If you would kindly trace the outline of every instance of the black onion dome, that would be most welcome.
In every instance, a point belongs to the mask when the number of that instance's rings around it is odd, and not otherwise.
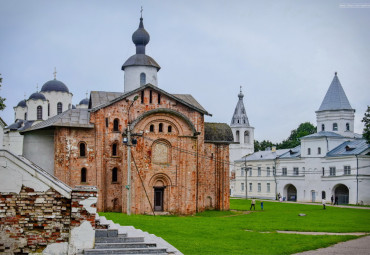
[[[133,33],[132,38],[133,43],[137,46],[139,45],[143,45],[144,46],[148,44],[150,40],[150,36],[148,32],[145,29],[143,23],[143,18],[140,18],[140,21],[139,28]]]
[[[80,104],[88,105],[89,103],[89,99],[85,98],[86,99],[81,100],[79,104],[82,105]]]
[[[17,107],[24,107],[22,108],[27,107],[26,102],[26,100],[21,100],[17,105]]]
[[[44,95],[38,92],[36,92],[32,94],[31,95],[29,98],[30,99],[37,100],[41,100],[46,101],[46,99]]]
[[[54,79],[47,82],[42,86],[41,91],[42,92],[47,92],[54,91],[61,92],[65,92],[69,93],[69,90],[67,86],[62,82],[58,80]]]

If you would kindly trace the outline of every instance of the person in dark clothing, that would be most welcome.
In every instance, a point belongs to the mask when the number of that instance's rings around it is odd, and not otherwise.
[[[333,205],[334,199],[333,194],[331,197],[331,205]]]
[[[263,201],[261,201],[261,210],[263,210]]]
[[[338,198],[339,197],[335,196],[335,200],[334,205],[338,205]]]

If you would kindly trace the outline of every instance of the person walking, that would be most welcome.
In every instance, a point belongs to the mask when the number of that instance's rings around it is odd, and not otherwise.
[[[334,205],[338,205],[338,196],[335,196],[335,200]]]
[[[333,205],[334,199],[333,194],[331,197],[331,205]]]
[[[251,201],[250,211],[252,208],[253,207],[255,211],[255,201],[254,197]]]
[[[324,199],[322,199],[322,203],[324,211],[326,208],[326,200]]]
[[[261,210],[263,210],[263,202],[262,200],[260,204],[261,206]]]

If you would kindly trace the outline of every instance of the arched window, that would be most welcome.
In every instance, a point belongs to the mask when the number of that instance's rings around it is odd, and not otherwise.
[[[159,124],[159,128],[158,132],[163,132],[163,124],[161,123]]]
[[[86,155],[86,144],[84,142],[80,142],[79,146],[80,152],[80,157],[85,157]]]
[[[28,112],[24,113],[24,120],[27,120],[27,113]]]
[[[42,106],[37,106],[37,120],[42,120]]]
[[[168,127],[168,133],[171,133],[172,131],[172,126],[170,124]]]
[[[62,113],[62,103],[60,102],[58,102],[57,107],[57,113],[58,115]]]
[[[326,125],[322,124],[321,129],[321,131],[325,131],[325,126]]]
[[[150,132],[154,132],[154,125],[152,125],[154,124],[150,125]]]
[[[114,118],[113,127],[113,131],[119,131],[119,120],[117,117],[115,120]]]
[[[320,156],[321,152],[321,147],[318,147],[318,153]]]
[[[141,73],[140,76],[140,85],[142,86],[146,84],[146,74],[145,73]]]
[[[239,142],[240,140],[240,136],[239,131],[236,131],[236,141],[234,142]]]
[[[82,168],[81,171],[81,183],[86,183],[87,179],[87,172],[86,168]]]
[[[249,133],[250,132],[246,131],[244,133],[244,143],[249,143],[250,142],[250,138]]]
[[[112,183],[114,183],[118,182],[118,170],[115,166],[112,170]]]
[[[338,131],[338,124],[337,123],[333,123],[333,131]]]
[[[117,143],[114,143],[112,146],[112,156],[117,156]]]
[[[350,124],[348,123],[346,123],[346,131],[350,131]]]
[[[158,104],[161,104],[161,96],[162,95],[158,94]]]

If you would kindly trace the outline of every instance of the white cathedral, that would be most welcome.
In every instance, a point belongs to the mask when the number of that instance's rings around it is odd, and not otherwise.
[[[330,202],[332,198],[340,204],[370,204],[370,146],[360,134],[354,133],[354,116],[355,110],[351,106],[336,73],[320,106],[316,112],[317,124],[317,133],[310,135],[301,138],[301,144],[294,148],[277,150],[273,148],[266,151],[259,151],[248,155],[250,152],[244,144],[247,140],[253,144],[253,128],[249,126],[242,100],[243,94],[239,93],[239,100],[231,124],[234,134],[234,148],[244,155],[235,160],[231,157],[241,155],[236,153],[230,147],[230,157],[232,164],[234,178],[231,178],[230,189],[231,196],[238,197],[253,197],[263,199],[275,199],[281,196],[283,200],[292,201],[320,202],[324,199]],[[240,134],[244,134],[244,139],[241,138]]]
[[[29,96],[29,98],[22,100],[14,107],[14,123],[4,127],[2,142],[2,149],[8,150],[17,155],[23,155],[23,136],[19,132],[72,108],[82,108],[87,109],[89,101],[87,98],[81,100],[77,106],[71,104],[73,95],[64,83],[56,79],[56,71],[54,71],[54,79],[46,82],[42,87],[41,91],[37,91]]]

